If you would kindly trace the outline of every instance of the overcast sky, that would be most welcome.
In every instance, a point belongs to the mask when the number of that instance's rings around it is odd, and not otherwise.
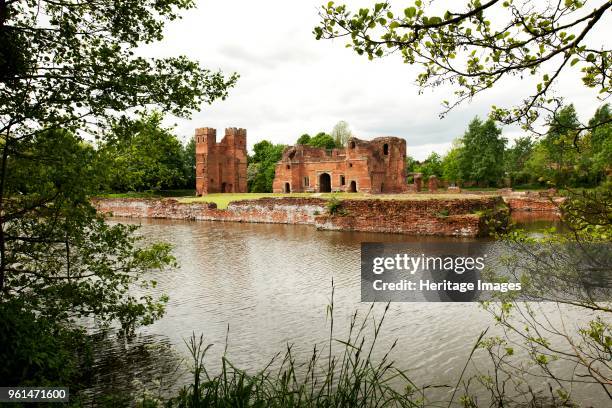
[[[226,127],[246,127],[249,149],[258,141],[267,139],[275,143],[293,144],[302,133],[329,132],[339,120],[347,120],[355,136],[366,139],[383,135],[403,137],[407,140],[408,154],[422,160],[433,150],[444,154],[454,139],[462,135],[469,121],[476,115],[485,117],[491,105],[510,106],[525,97],[532,88],[514,79],[460,107],[443,119],[439,119],[442,100],[451,98],[452,88],[427,90],[420,96],[414,83],[419,67],[403,64],[398,57],[370,61],[345,48],[342,40],[316,41],[311,31],[318,21],[317,11],[324,0],[278,0],[199,0],[197,9],[185,11],[183,19],[168,24],[164,41],[142,50],[147,54],[161,56],[184,54],[211,69],[240,73],[240,79],[226,100],[204,106],[189,120],[170,118],[168,123],[177,125],[176,132],[184,139],[192,136],[196,127],[213,127],[218,129],[218,140]],[[581,118],[589,118],[599,104],[594,92],[586,90],[575,74],[563,78],[562,96],[575,103]],[[612,38],[611,24],[602,24],[594,35],[597,40]],[[522,133],[517,129],[505,128],[503,134],[511,140]],[[372,5],[374,1],[347,1],[350,8]],[[391,0],[399,11],[413,1]],[[464,2],[440,1],[449,5]]]

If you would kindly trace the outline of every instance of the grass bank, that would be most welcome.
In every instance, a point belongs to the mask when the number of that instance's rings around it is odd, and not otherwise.
[[[226,208],[230,202],[244,200],[253,200],[261,198],[280,198],[285,197],[318,198],[329,199],[333,198],[342,199],[349,199],[406,200],[454,199],[482,198],[482,195],[464,194],[438,194],[416,193],[394,194],[376,194],[354,193],[257,193],[221,193],[217,194],[210,194],[199,197],[180,197],[179,201],[183,203],[206,202],[216,203],[218,208],[222,209]]]

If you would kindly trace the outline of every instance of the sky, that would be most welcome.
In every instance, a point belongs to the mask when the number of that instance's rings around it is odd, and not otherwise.
[[[425,90],[420,94],[415,82],[420,67],[404,64],[398,56],[371,61],[346,48],[343,39],[317,41],[312,33],[319,20],[317,13],[324,0],[283,0],[199,0],[196,8],[184,12],[182,19],[167,24],[164,40],[142,50],[143,54],[157,57],[183,55],[200,62],[207,69],[238,73],[240,78],[226,100],[203,106],[188,119],[169,117],[167,122],[183,140],[193,136],[195,127],[216,127],[218,140],[226,127],[241,127],[247,129],[248,148],[265,138],[274,143],[293,144],[302,133],[316,134],[321,131],[330,132],[339,120],[347,120],[354,135],[365,140],[380,136],[398,136],[406,139],[408,154],[421,161],[433,151],[443,154],[449,149],[453,140],[462,136],[470,120],[475,116],[486,117],[492,105],[511,106],[529,95],[528,91],[533,89],[530,80],[511,79],[455,109],[443,119],[438,118],[442,109],[441,102],[452,97],[453,88],[447,86]],[[561,95],[574,103],[581,118],[588,119],[600,104],[594,91],[586,90],[575,73],[561,77]],[[593,40],[605,43],[605,38],[612,38],[611,25],[604,22],[593,35]],[[514,127],[505,127],[502,134],[510,140],[522,135],[522,131]],[[374,1],[346,1],[350,9],[373,5]],[[405,0],[391,0],[391,4],[399,11],[413,2]],[[451,8],[459,2],[439,1],[436,6]]]

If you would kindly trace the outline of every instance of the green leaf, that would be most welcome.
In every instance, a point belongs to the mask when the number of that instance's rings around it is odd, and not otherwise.
[[[416,8],[414,7],[409,7],[404,10],[405,15],[409,18],[413,18],[416,14]]]

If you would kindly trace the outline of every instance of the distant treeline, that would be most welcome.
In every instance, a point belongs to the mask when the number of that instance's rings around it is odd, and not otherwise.
[[[593,131],[581,131],[574,106],[569,105],[561,109],[544,134],[538,137],[520,137],[510,144],[494,121],[475,118],[470,122],[463,136],[455,140],[451,149],[443,156],[434,152],[422,163],[407,156],[406,169],[408,173],[422,173],[425,179],[435,175],[448,183],[468,187],[499,187],[506,186],[538,188],[551,186],[588,187],[601,184],[612,173],[612,113],[607,103],[599,108],[589,122],[589,127],[605,122]],[[193,189],[195,184],[195,146],[193,138],[183,145],[171,130],[161,126],[162,116],[158,113],[150,113],[133,122],[119,122],[114,125],[111,137],[97,148],[99,155],[108,165],[107,189],[116,192],[180,189]],[[280,160],[286,145],[263,140],[254,145],[252,154],[248,156],[248,187],[250,192],[271,192],[276,162]],[[330,149],[344,146],[351,135],[347,122],[339,122],[330,133],[320,132],[313,136],[303,133],[295,143]]]
[[[407,171],[422,173],[424,178],[436,175],[449,183],[466,186],[489,187],[511,186],[518,187],[544,187],[548,186],[569,187],[591,187],[601,184],[609,176],[612,169],[612,127],[610,106],[606,104],[598,109],[590,120],[588,127],[593,127],[598,124],[605,124],[596,127],[594,131],[582,131],[573,105],[569,105],[560,110],[545,133],[539,137],[523,137],[516,139],[509,148],[507,139],[502,136],[502,132],[492,120],[483,121],[478,118],[472,120],[463,136],[455,141],[450,151],[443,156],[433,152],[426,160],[419,162],[407,157]]]

